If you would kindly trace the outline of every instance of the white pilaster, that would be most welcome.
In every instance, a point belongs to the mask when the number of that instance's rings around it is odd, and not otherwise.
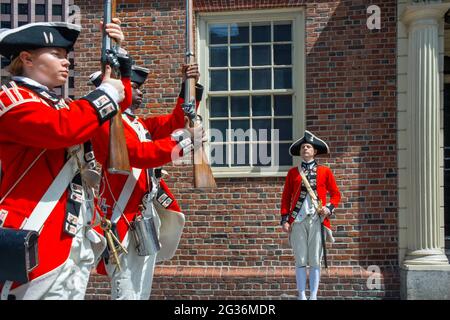
[[[408,251],[403,265],[448,265],[448,260],[442,249],[444,240],[440,231],[440,205],[441,201],[438,176],[442,174],[439,165],[440,111],[439,48],[439,25],[450,5],[440,3],[408,6],[400,19],[408,27],[408,96],[407,119],[409,146],[408,172],[410,181],[408,188],[410,203],[408,204],[407,231]]]

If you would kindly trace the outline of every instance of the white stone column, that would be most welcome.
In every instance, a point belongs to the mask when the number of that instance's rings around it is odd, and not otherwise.
[[[439,181],[438,177],[442,174],[439,166],[440,138],[440,95],[439,60],[439,25],[450,5],[450,4],[423,5],[409,6],[401,17],[401,21],[408,27],[408,111],[409,160],[408,166],[410,182],[408,188],[409,198],[407,224],[408,251],[404,262],[404,266],[421,265],[448,265],[448,259],[441,248],[444,247],[444,240],[441,236],[440,227],[440,205],[441,201]]]

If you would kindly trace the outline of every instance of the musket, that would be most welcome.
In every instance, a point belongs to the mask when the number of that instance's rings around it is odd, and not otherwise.
[[[109,173],[116,174],[123,174],[128,175],[131,171],[125,137],[121,111],[119,109],[117,113],[110,121],[110,130],[109,153],[107,168]],[[120,64],[119,63],[117,56],[119,48],[113,44],[112,39],[107,34],[105,29],[107,24],[112,22],[112,20],[115,16],[116,8],[116,0],[103,0],[104,7],[102,45],[102,72],[104,75],[107,64],[111,66],[114,75],[117,77]]]
[[[216,183],[202,145],[200,146],[195,146],[193,151],[194,165],[194,186],[197,188],[216,188]],[[185,82],[185,94],[184,98],[185,102],[183,108],[186,114],[189,118],[189,125],[191,128],[197,126],[201,123],[201,117],[195,113],[196,100],[195,93],[196,80],[193,78],[188,78]],[[195,63],[194,46],[193,14],[193,0],[186,0],[186,52],[185,56],[186,60],[186,64],[191,64]],[[186,112],[187,109],[190,112]]]

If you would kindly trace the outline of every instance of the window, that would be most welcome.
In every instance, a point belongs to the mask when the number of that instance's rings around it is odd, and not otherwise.
[[[18,5],[18,14],[21,15],[28,15],[28,4],[20,3]]]
[[[5,14],[7,15],[11,14],[11,4],[7,3],[1,3],[1,14]]]
[[[35,9],[35,14],[38,15],[45,15],[46,11],[46,5],[44,4],[36,4]]]
[[[53,5],[52,6],[52,15],[57,16],[61,16],[62,14],[62,5],[55,4]]]
[[[304,121],[303,56],[304,44],[303,11],[299,10],[271,11],[248,13],[239,12],[223,16],[215,14],[200,14],[199,32],[200,36],[199,60],[206,93],[205,105],[201,109],[205,128],[210,133],[209,152],[210,160],[215,176],[260,176],[262,172],[271,175],[284,175],[293,164],[293,160],[288,151],[290,145],[301,135]]]
[[[1,21],[0,23],[0,27],[2,28],[6,28],[10,29],[11,27],[11,21]]]

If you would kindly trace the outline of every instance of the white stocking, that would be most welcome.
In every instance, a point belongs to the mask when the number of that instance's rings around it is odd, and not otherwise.
[[[317,294],[319,286],[320,278],[320,267],[318,266],[316,267],[311,267],[310,270],[310,300],[317,300]]]
[[[298,300],[306,300],[306,293],[305,295],[306,287],[306,267],[296,267],[296,274],[297,288],[299,292]]]

